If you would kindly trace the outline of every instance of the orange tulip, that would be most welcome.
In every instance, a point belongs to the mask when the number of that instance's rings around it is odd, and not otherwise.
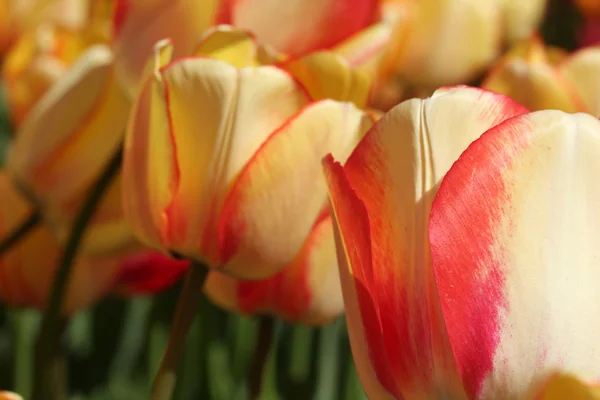
[[[272,314],[287,321],[315,325],[322,325],[338,317],[344,311],[336,257],[331,216],[327,212],[315,223],[302,248],[290,264],[273,276],[264,280],[252,281],[238,280],[228,275],[213,271],[209,273],[204,289],[208,298],[218,305],[228,310],[248,315],[263,314]]]
[[[110,157],[121,145],[130,106],[128,99],[116,83],[112,66],[113,56],[106,46],[98,45],[88,49],[73,66],[43,97],[25,119],[9,152],[7,166],[8,173],[28,196],[40,206],[50,226],[59,232],[68,231],[73,217],[88,189],[95,181]],[[113,248],[122,244],[121,238],[131,238],[129,229],[121,216],[120,184],[117,180],[95,218],[99,231],[92,229],[86,239],[86,244],[97,249]],[[100,235],[108,230],[111,235]]]
[[[557,109],[569,112],[586,112],[600,117],[600,72],[600,47],[592,47],[580,50],[569,55],[560,49],[546,48],[537,38],[515,46],[491,71],[488,77],[484,81],[481,87],[509,96],[518,101],[532,110]]]
[[[332,150],[343,160],[371,123],[371,119],[352,105],[328,100],[312,103],[307,91],[287,72],[272,66],[237,68],[225,62],[204,57],[192,57],[171,61],[172,47],[162,42],[157,48],[154,61],[143,80],[130,119],[125,145],[123,198],[125,213],[139,238],[152,247],[201,261],[241,278],[262,278],[276,273],[289,263],[301,248],[326,200],[326,191],[318,160]]]
[[[595,173],[600,167],[600,121],[586,114],[569,115],[555,110],[530,113],[506,97],[475,88],[444,88],[429,99],[405,101],[386,114],[365,136],[343,166],[329,157],[324,162],[335,219],[341,279],[352,351],[361,381],[370,399],[463,398],[474,399],[527,398],[557,372],[572,374],[587,384],[600,380],[600,353],[595,339],[600,332],[600,294],[595,286],[599,277],[600,221],[600,187]]]
[[[377,15],[378,0],[328,0],[315,3],[311,0],[297,0],[284,2],[268,0],[248,0],[244,1],[226,0],[134,0],[118,0],[114,20],[114,45],[116,49],[119,75],[133,95],[146,61],[151,54],[155,42],[167,38],[173,42],[175,47],[174,58],[190,55],[198,39],[204,30],[212,25],[221,24],[229,24],[253,32],[261,43],[269,44],[278,51],[297,57],[313,51],[332,47],[374,22]],[[341,25],[335,21],[345,21]]]
[[[0,299],[11,306],[24,306],[43,309],[52,283],[61,252],[59,244],[49,230],[44,225],[37,227],[0,258]],[[119,266],[119,257],[94,257],[80,256],[76,262],[68,287],[63,309],[64,314],[69,314],[88,306],[106,294],[113,288]],[[2,198],[0,205],[0,237],[4,237],[25,219],[31,211],[31,207],[27,202],[15,189],[6,174],[0,174],[0,191]]]

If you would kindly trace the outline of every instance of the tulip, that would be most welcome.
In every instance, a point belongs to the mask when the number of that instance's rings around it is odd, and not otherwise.
[[[66,29],[60,26],[44,24],[24,34],[7,55],[2,70],[2,77],[12,120],[17,129],[31,109],[43,95],[68,69],[86,49],[92,45],[106,41],[93,23],[84,30],[75,31]]]
[[[313,102],[305,89],[287,72],[273,66],[237,68],[223,61],[202,57],[192,57],[171,61],[172,47],[163,41],[156,48],[154,62],[148,67],[132,111],[126,136],[123,170],[123,200],[125,214],[140,240],[154,248],[206,263],[210,268],[217,268],[238,278],[263,278],[274,274],[290,263],[301,248],[326,201],[326,187],[317,161],[331,151],[344,160],[371,123],[371,118],[350,104],[327,100]]]
[[[114,20],[114,44],[117,57],[119,75],[126,87],[134,94],[147,59],[152,54],[152,47],[157,41],[168,38],[174,43],[174,58],[190,55],[198,39],[204,30],[212,25],[227,24],[253,32],[261,43],[269,44],[277,50],[296,58],[317,50],[321,50],[334,46],[374,22],[377,15],[378,0],[354,0],[350,1],[332,0],[322,1],[318,4],[310,0],[297,0],[286,2],[263,0],[237,1],[223,0],[176,0],[130,1],[118,0]],[[343,25],[336,21],[344,21]]]
[[[316,223],[301,249],[289,265],[273,276],[260,281],[243,281],[215,271],[210,271],[204,289],[207,297],[216,304],[227,310],[247,315],[272,314],[287,321],[312,325],[322,325],[338,317],[343,311],[343,304],[337,264],[331,215],[327,212]]]
[[[600,379],[600,358],[594,340],[600,330],[597,318],[600,299],[595,287],[598,244],[596,213],[600,193],[593,170],[597,170],[600,122],[585,114],[570,115],[557,111],[528,112],[506,97],[476,89],[456,88],[438,91],[431,99],[406,101],[392,110],[365,136],[343,167],[330,157],[324,161],[336,223],[336,238],[342,287],[353,354],[362,384],[370,399],[455,398],[485,399],[506,398],[526,398],[557,371],[575,375],[587,383]]]
[[[600,73],[597,72],[600,67],[600,48],[594,47],[583,49],[569,55],[564,54],[562,50],[546,48],[538,39],[520,44],[510,51],[492,70],[487,78],[483,81],[482,87],[509,96],[532,110],[557,109],[567,112],[586,112],[600,117],[600,97],[597,89],[600,85]]]
[[[396,17],[398,26],[391,45],[394,49],[381,67],[384,75],[397,74],[409,83],[430,88],[442,85],[455,84],[475,79],[499,54],[503,43],[527,37],[534,31],[542,16],[546,0],[534,0],[525,2],[516,0],[498,0],[490,1],[468,0],[426,0],[416,1],[394,0],[383,10],[393,14],[401,13],[402,17]]]
[[[48,228],[41,224],[0,257],[0,297],[7,305],[43,309],[50,290],[61,253],[59,244]],[[111,290],[118,272],[119,258],[115,257],[92,257],[79,256],[71,276],[63,306],[63,313],[67,315],[90,305]],[[0,205],[0,237],[4,237],[23,221],[31,211],[31,207],[26,200],[14,187],[6,174],[0,173],[0,191],[2,198]]]
[[[68,231],[72,220],[89,188],[95,181],[109,158],[121,145],[130,106],[127,98],[116,83],[112,65],[113,57],[109,49],[102,44],[88,49],[73,66],[39,101],[24,121],[8,154],[7,171],[23,191],[40,207],[51,226],[58,232]],[[132,237],[121,215],[120,194],[120,183],[115,181],[111,190],[117,194],[109,195],[95,218],[98,228],[104,229],[101,222],[110,222],[110,227],[124,227],[120,232],[112,230],[112,234],[96,244],[94,229],[86,238],[87,245],[98,248],[120,246],[122,237]]]

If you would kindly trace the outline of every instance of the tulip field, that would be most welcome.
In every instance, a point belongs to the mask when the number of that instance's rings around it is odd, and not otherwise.
[[[0,400],[600,400],[600,16],[600,0],[0,0]]]

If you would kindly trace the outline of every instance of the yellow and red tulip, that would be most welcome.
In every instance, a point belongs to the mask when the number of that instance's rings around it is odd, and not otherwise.
[[[248,315],[271,314],[288,321],[314,325],[322,325],[338,317],[343,311],[343,305],[333,233],[332,219],[328,211],[317,220],[301,249],[290,264],[271,277],[256,281],[244,281],[216,271],[210,271],[204,289],[209,299],[225,309]]]
[[[118,71],[125,85],[134,92],[146,62],[152,51],[152,46],[158,41],[168,38],[175,46],[174,58],[190,55],[202,33],[211,26],[217,24],[227,24],[252,31],[259,41],[272,46],[278,51],[291,55],[296,58],[312,51],[325,49],[335,45],[374,22],[378,14],[378,0],[355,0],[349,1],[331,0],[316,2],[309,0],[297,0],[285,2],[265,0],[246,0],[242,1],[228,0],[194,0],[190,1],[176,0],[118,0],[114,20],[114,42],[115,50],[118,55]],[[343,24],[334,23],[338,20],[344,20]]]
[[[290,263],[303,244],[326,201],[326,187],[317,161],[331,150],[344,160],[371,123],[370,117],[350,104],[328,100],[313,102],[307,90],[285,70],[271,66],[238,68],[219,60],[202,57],[192,57],[171,61],[172,47],[163,43],[157,46],[154,63],[148,70],[136,99],[130,121],[125,145],[123,198],[125,213],[139,238],[152,247],[201,261],[240,278],[260,278],[272,275]]]
[[[592,47],[583,49],[568,55],[564,51],[553,48],[546,48],[540,40],[534,39],[515,46],[492,70],[483,83],[482,87],[509,96],[532,110],[557,109],[567,112],[585,112],[595,115],[600,115],[600,96],[598,90],[600,83],[600,47]]]
[[[105,45],[97,45],[88,49],[73,66],[42,98],[25,119],[9,152],[7,166],[8,173],[27,194],[38,203],[51,226],[59,231],[67,230],[85,193],[99,175],[103,167],[122,142],[130,105],[129,101],[115,81],[112,52]],[[113,194],[108,196],[95,218],[98,227],[103,229],[111,227],[112,234],[100,238],[91,231],[86,241],[90,246],[99,248],[120,246],[122,237],[130,238],[130,234],[121,215],[120,184],[118,180],[113,185]]]
[[[593,19],[600,19],[600,1],[596,0],[573,0],[581,12],[587,17]]]
[[[351,344],[359,375],[368,396],[373,399],[450,398],[526,398],[557,371],[568,372],[589,383],[600,380],[600,360],[594,339],[600,332],[597,310],[600,298],[594,284],[598,277],[599,213],[600,191],[594,173],[599,167],[597,153],[600,148],[600,122],[585,114],[570,115],[557,111],[526,113],[526,109],[503,96],[471,87],[438,90],[431,99],[406,101],[387,113],[364,137],[343,167],[329,156],[324,163],[337,225],[338,258]]]

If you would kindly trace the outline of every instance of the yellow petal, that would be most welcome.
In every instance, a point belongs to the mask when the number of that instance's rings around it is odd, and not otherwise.
[[[237,68],[270,64],[285,57],[269,47],[259,44],[251,33],[247,31],[234,28],[227,25],[220,25],[210,29],[205,32],[192,53],[196,56],[204,56],[213,58],[227,62]]]
[[[536,400],[561,400],[565,399],[576,400],[596,400],[600,399],[600,387],[586,384],[574,376],[565,374],[555,374],[546,382],[533,399]]]
[[[537,28],[540,24],[546,10],[547,0],[531,0],[527,1],[515,0],[501,0],[503,9],[504,18],[503,19],[506,39],[510,42],[516,40],[528,38]]]
[[[367,103],[371,86],[371,78],[364,70],[351,68],[345,60],[336,54],[328,52],[317,52],[299,59],[285,62],[279,66],[288,71],[304,85],[314,100],[329,99],[341,101],[350,101],[360,108],[364,108]]]
[[[39,198],[42,203],[49,206],[66,202],[87,188],[97,176],[104,165],[120,144],[123,136],[129,107],[129,102],[114,81],[112,66],[112,55],[107,47],[99,45],[89,49],[82,57],[42,98],[25,120],[9,153],[7,168],[9,173],[25,188]]]
[[[411,83],[431,86],[450,85],[469,81],[484,69],[496,56],[499,52],[501,29],[501,15],[497,0],[486,1],[474,0],[455,1],[451,0],[422,0],[417,3],[417,10],[410,23],[410,30],[397,60],[397,71]]]

